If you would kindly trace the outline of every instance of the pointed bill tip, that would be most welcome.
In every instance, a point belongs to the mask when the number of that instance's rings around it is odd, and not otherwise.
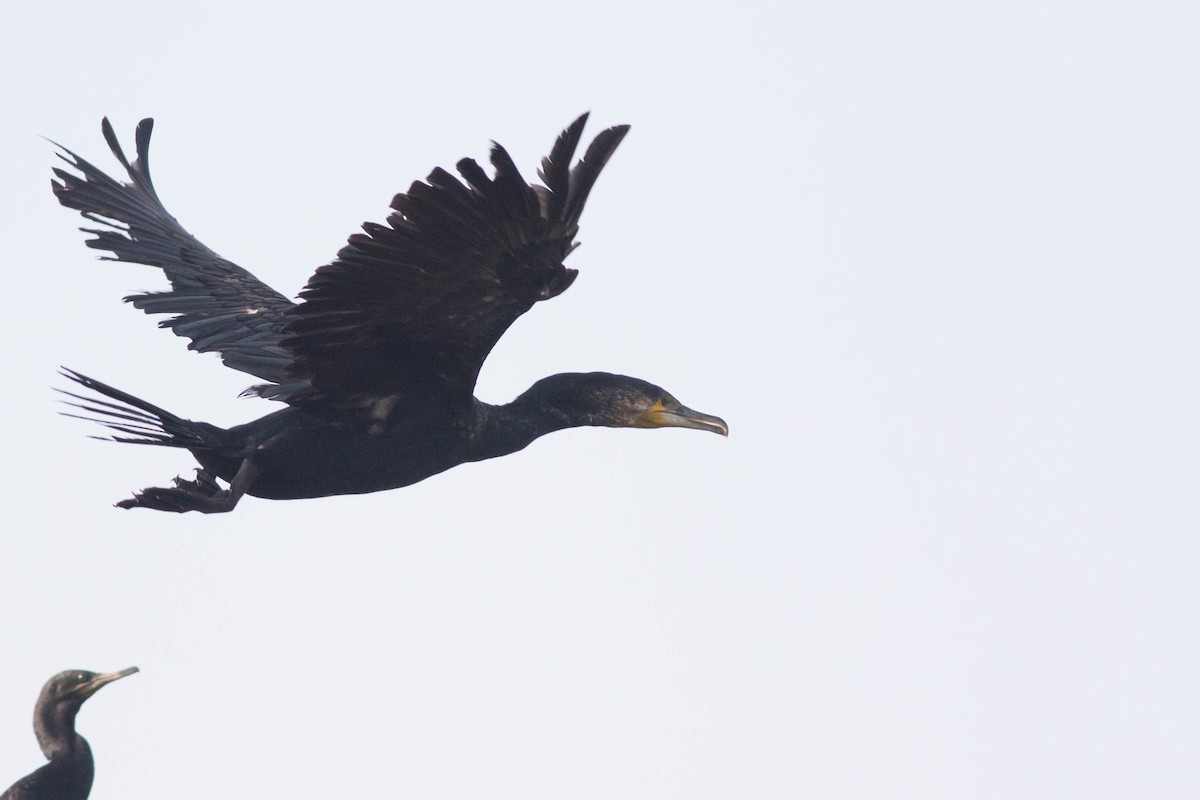
[[[97,674],[87,681],[79,685],[73,692],[83,700],[88,699],[104,686],[138,672],[138,668],[134,666],[116,672]]]
[[[717,433],[728,439],[729,433],[728,424],[721,418],[685,408],[682,409],[683,417],[690,423],[682,426]]]
[[[725,437],[729,436],[729,428],[726,422],[719,417],[699,412],[681,405],[672,408],[658,406],[643,414],[639,420],[637,427],[676,427],[707,431],[719,434]]]
[[[98,689],[100,687],[136,673],[140,671],[135,665],[115,672],[100,674],[91,683]]]

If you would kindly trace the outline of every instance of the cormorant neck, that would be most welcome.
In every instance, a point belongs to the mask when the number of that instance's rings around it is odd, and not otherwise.
[[[550,432],[580,426],[631,427],[659,427],[656,423],[644,424],[642,418],[666,392],[637,378],[600,372],[588,373],[561,373],[541,379],[508,405],[493,406],[477,402],[474,452],[470,460],[479,460],[508,454],[522,449],[536,439]]]
[[[476,461],[509,454],[523,449],[539,437],[559,430],[591,424],[585,419],[562,411],[544,402],[539,397],[530,397],[528,391],[510,403],[503,405],[492,405],[480,403],[479,413],[483,423],[479,433],[476,437]]]
[[[75,720],[80,705],[69,703],[39,703],[35,710],[34,721],[34,731],[41,750],[49,760],[54,761],[81,753],[91,753],[86,740],[75,731]]]

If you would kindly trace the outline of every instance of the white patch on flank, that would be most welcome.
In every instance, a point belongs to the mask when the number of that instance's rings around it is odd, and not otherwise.
[[[398,395],[391,395],[373,398],[368,404],[369,415],[372,419],[385,420],[398,402]]]

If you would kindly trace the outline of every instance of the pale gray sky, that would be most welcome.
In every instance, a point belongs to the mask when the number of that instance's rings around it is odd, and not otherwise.
[[[65,667],[144,670],[91,699],[79,719],[98,756],[94,798],[320,797],[505,798],[1192,798],[1200,795],[1200,515],[1197,511],[1200,163],[1195,4],[1135,2],[758,4],[754,3],[257,4],[29,3],[0,32],[5,89],[3,228],[6,288],[0,619],[0,785],[41,764],[29,722],[43,680]],[[118,298],[162,285],[154,269],[98,262],[48,188],[54,139],[112,170],[98,123],[107,114],[127,144],[141,116],[157,117],[152,166],[165,205],[200,239],[288,295],[412,180],[501,140],[528,176],[564,124],[591,108],[592,127],[633,124],[585,212],[574,287],[523,317],[488,360],[478,394],[500,403],[553,371],[610,370],[646,378],[732,425],[730,439],[688,431],[577,430],[552,435],[515,456],[457,469],[411,488],[368,496],[279,503],[249,499],[227,517],[116,511],[112,502],[192,468],[187,454],[91,442],[95,427],[56,416],[55,367],[64,363],[189,417],[230,425],[276,409],[235,395],[253,379],[196,354]]]

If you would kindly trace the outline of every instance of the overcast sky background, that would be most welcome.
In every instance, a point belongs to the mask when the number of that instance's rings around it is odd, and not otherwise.
[[[1200,14],[1193,3],[1097,2],[736,4],[686,3],[87,3],[23,4],[0,30],[4,90],[2,232],[6,301],[0,609],[0,789],[41,764],[29,717],[42,682],[61,668],[144,670],[89,700],[79,720],[98,757],[94,799],[317,798],[1192,798],[1200,796],[1200,520],[1197,508],[1200,164]],[[119,298],[164,285],[152,268],[98,262],[48,188],[55,140],[113,171],[98,123],[108,114],[130,153],[137,119],[157,117],[151,165],[164,204],[198,238],[289,296],[410,181],[501,140],[529,177],[563,126],[590,108],[590,134],[618,122],[634,126],[594,191],[570,265],[582,273],[570,291],[520,319],[486,363],[478,396],[503,403],[551,372],[604,370],[644,377],[732,426],[729,440],[693,431],[574,430],[549,436],[518,455],[457,469],[401,491],[308,501],[244,500],[233,514],[211,517],[114,510],[111,503],[192,469],[187,453],[96,443],[94,426],[57,416],[55,366],[66,364],[184,415],[228,426],[276,409],[235,395],[254,379],[197,354]]]

